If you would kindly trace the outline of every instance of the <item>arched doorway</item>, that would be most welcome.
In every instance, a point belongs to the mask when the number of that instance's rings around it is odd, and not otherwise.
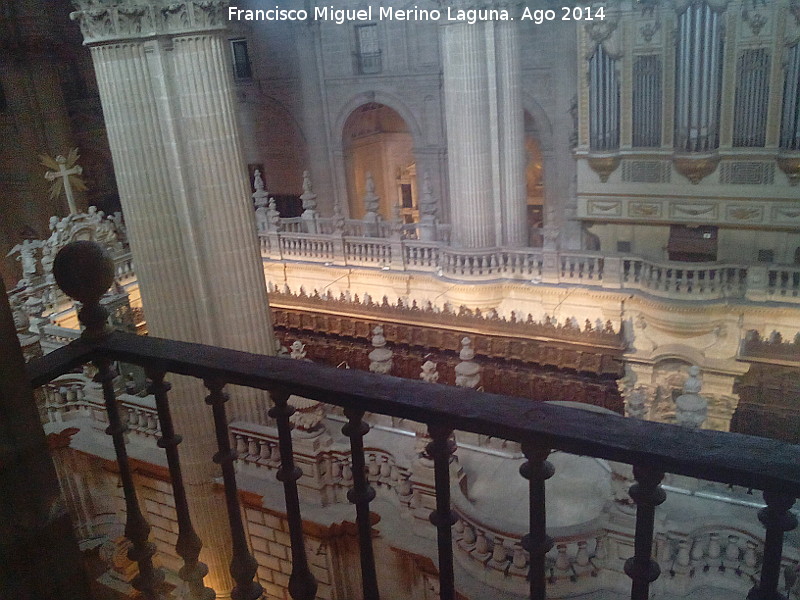
[[[261,170],[269,192],[274,195],[287,196],[299,195],[302,191],[302,173],[308,166],[305,141],[292,115],[280,104],[270,99],[264,99],[257,107],[254,139],[258,145],[253,154],[262,160]]]
[[[544,219],[544,161],[536,133],[536,125],[532,116],[525,110],[524,120],[525,126],[525,145],[526,165],[525,169],[526,187],[527,220],[529,235],[528,244],[533,247],[541,247],[543,243],[542,230]]]
[[[416,164],[413,152],[413,140],[407,124],[397,111],[386,105],[374,102],[369,102],[358,107],[349,115],[343,128],[343,143],[349,211],[352,218],[361,219],[365,212],[363,199],[365,194],[367,174],[371,174],[375,187],[375,192],[380,198],[379,212],[386,219],[392,219],[395,206],[399,207],[401,218],[408,223],[419,221]]]

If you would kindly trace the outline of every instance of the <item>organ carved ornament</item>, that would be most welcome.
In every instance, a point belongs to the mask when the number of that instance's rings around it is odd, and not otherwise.
[[[76,9],[69,17],[79,23],[86,44],[91,44],[149,37],[160,35],[175,35],[225,29],[227,25],[227,14],[228,0],[192,0],[180,2],[164,2],[140,0],[72,0]]]
[[[681,14],[690,6],[694,4],[706,4],[714,11],[718,13],[724,12],[731,0],[673,0],[673,5],[677,14]]]

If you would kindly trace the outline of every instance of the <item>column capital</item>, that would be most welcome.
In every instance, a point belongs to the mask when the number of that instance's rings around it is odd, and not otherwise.
[[[221,30],[227,28],[229,0],[186,0],[182,1],[158,0],[72,0],[76,11],[71,13],[70,18],[78,22],[81,28],[85,44],[94,44],[133,39],[139,39],[161,35],[174,35]]]

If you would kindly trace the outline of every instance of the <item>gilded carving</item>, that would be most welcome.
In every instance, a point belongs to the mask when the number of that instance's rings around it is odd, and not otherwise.
[[[631,202],[628,208],[628,216],[633,217],[644,218],[657,217],[661,217],[661,205],[656,203],[636,202]]]
[[[688,155],[676,155],[673,156],[673,163],[676,170],[690,180],[691,184],[696,184],[715,171],[720,160],[719,155],[702,155],[698,156]]]
[[[606,183],[611,173],[612,173],[617,169],[620,164],[621,160],[619,156],[613,155],[615,156],[591,156],[587,157],[587,161],[590,167],[594,171],[599,175],[601,182]]]
[[[795,186],[800,182],[800,154],[796,154],[794,155],[783,155],[778,157],[777,162],[780,169],[786,174],[789,179],[790,185]]]
[[[620,201],[612,202],[591,200],[588,204],[588,213],[594,215],[616,216],[620,216],[622,212],[622,206]]]
[[[741,221],[761,221],[763,217],[763,209],[760,207],[752,207],[732,206],[728,208],[728,218]]]
[[[715,218],[717,213],[717,204],[676,204],[671,205],[673,216],[696,217],[703,217],[704,219]]]
[[[787,207],[777,207],[773,209],[773,220],[779,223],[785,222],[786,220],[795,221],[800,221],[800,209],[795,209]]]

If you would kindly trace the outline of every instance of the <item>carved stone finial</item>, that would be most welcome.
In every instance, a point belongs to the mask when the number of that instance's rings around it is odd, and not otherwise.
[[[334,204],[333,213],[333,228],[336,234],[343,234],[345,229],[345,217],[344,217],[341,205],[338,199]]]
[[[460,387],[477,388],[480,380],[481,368],[479,364],[473,361],[475,353],[472,347],[472,343],[470,337],[464,337],[461,341],[461,350],[459,354],[461,361],[455,368],[456,377],[455,378],[455,385]]]
[[[366,190],[364,198],[364,204],[367,214],[378,215],[380,197],[375,194],[375,184],[371,172],[366,172],[366,182],[365,186]]]
[[[86,328],[83,334],[85,338],[99,337],[111,330],[107,323],[108,312],[100,305],[101,296],[113,285],[115,270],[113,261],[105,249],[98,242],[86,241],[77,241],[66,245],[59,251],[54,260],[53,271],[56,282],[66,295],[84,304],[78,315],[81,322]]]
[[[676,423],[683,426],[693,428],[700,428],[707,418],[708,402],[700,393],[702,383],[699,378],[700,370],[699,366],[692,366],[689,370],[689,376],[684,384],[683,393],[675,400],[676,408]]]
[[[369,354],[370,364],[369,370],[374,373],[389,374],[392,368],[392,350],[386,347],[387,343],[384,334],[383,326],[377,325],[373,330],[372,344],[375,349]]]
[[[255,207],[260,208],[266,206],[268,202],[268,193],[265,188],[265,184],[260,170],[256,170],[254,174],[253,186],[255,191],[252,195]]]
[[[303,173],[303,193],[300,197],[302,201],[302,206],[305,211],[312,211],[316,209],[317,203],[316,201],[317,195],[314,193],[309,171],[305,170]]]

